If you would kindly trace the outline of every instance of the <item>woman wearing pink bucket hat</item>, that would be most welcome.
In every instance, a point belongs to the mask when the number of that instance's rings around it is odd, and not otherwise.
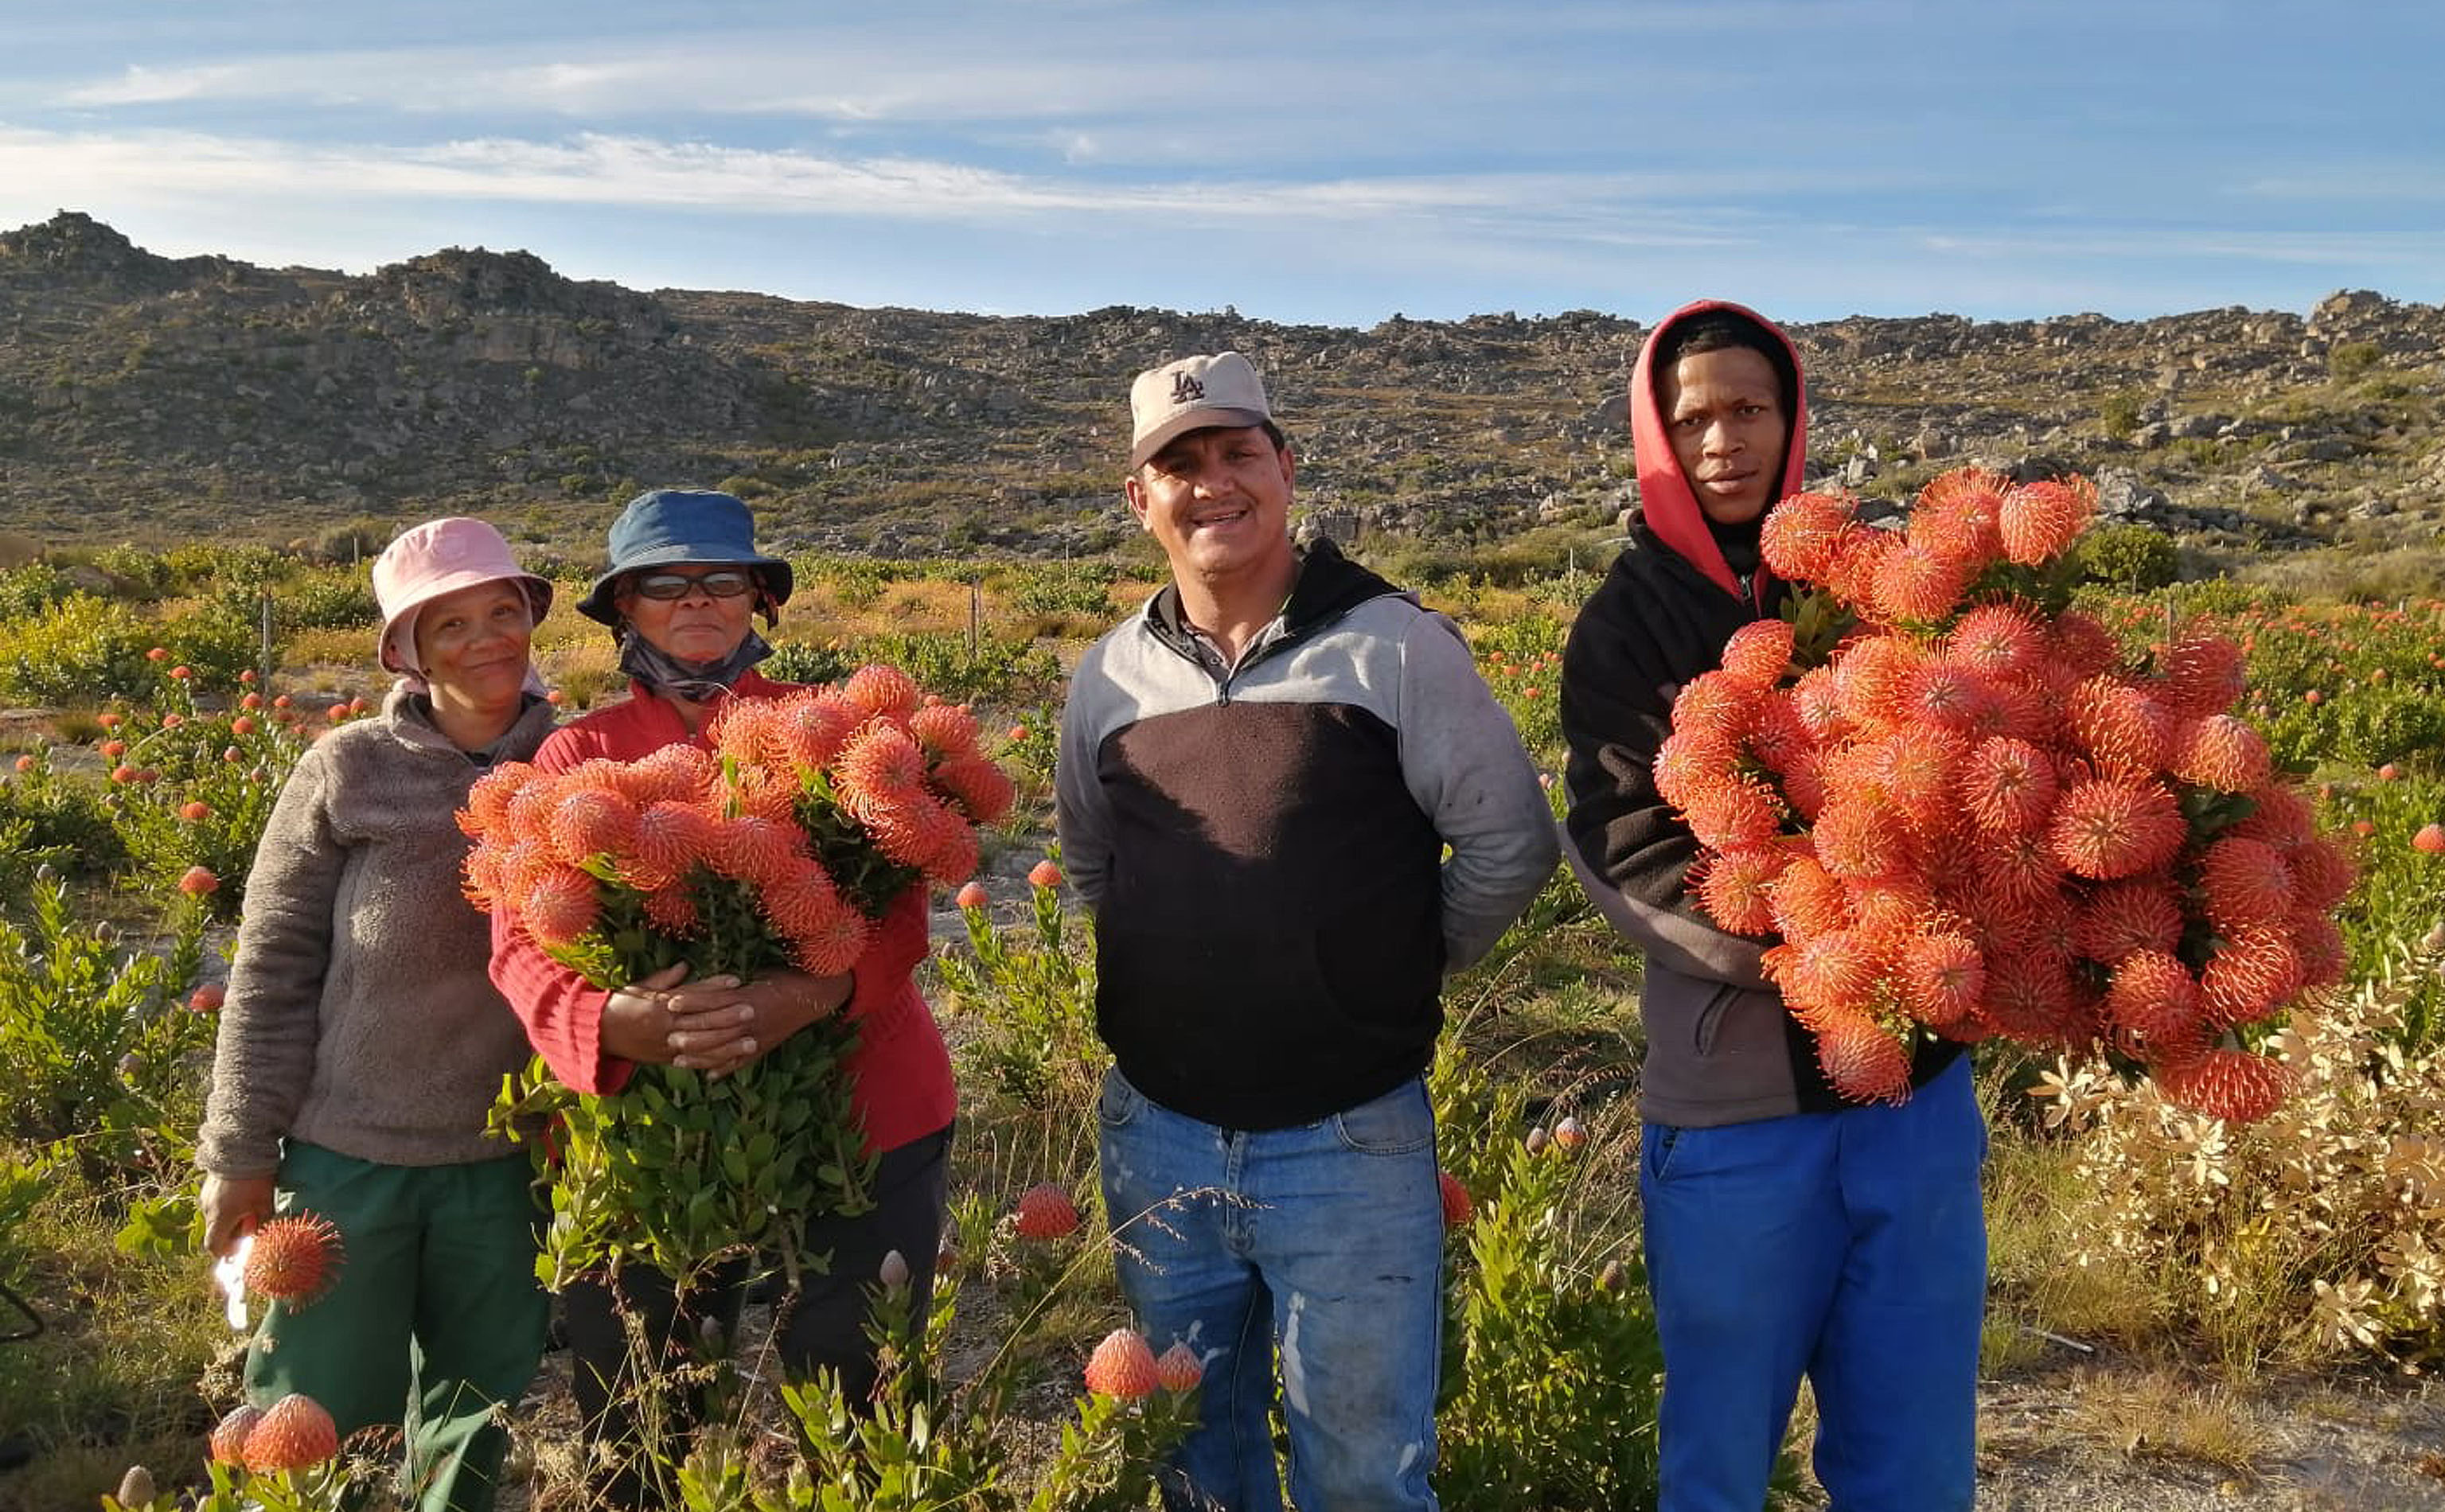
[[[208,1250],[221,1257],[274,1216],[313,1215],[336,1229],[345,1264],[313,1296],[271,1300],[247,1355],[246,1390],[258,1406],[301,1391],[329,1409],[342,1435],[371,1426],[404,1427],[410,1486],[424,1512],[490,1509],[507,1441],[496,1416],[518,1400],[541,1358],[548,1306],[534,1276],[537,1221],[526,1155],[486,1136],[486,1113],[504,1075],[527,1062],[524,1031],[488,978],[490,926],[462,895],[459,870],[469,844],[454,820],[472,781],[495,761],[531,758],[554,724],[530,660],[531,632],[552,597],[550,583],[522,569],[497,531],[478,519],[442,518],[405,531],[374,563],[381,665],[401,675],[378,717],[335,729],[303,756],[283,789],[255,856],[218,1034],[210,1098],[197,1148]]]

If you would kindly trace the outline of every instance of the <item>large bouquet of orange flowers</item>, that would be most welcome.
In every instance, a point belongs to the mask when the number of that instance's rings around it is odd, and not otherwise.
[[[468,896],[487,911],[506,905],[539,947],[599,987],[618,987],[683,961],[694,979],[728,972],[743,980],[784,966],[825,977],[849,970],[865,950],[873,921],[910,886],[965,882],[979,863],[976,827],[1000,821],[1014,798],[1011,781],[979,747],[977,723],[965,708],[927,698],[897,668],[866,666],[841,685],[728,704],[712,729],[713,750],[675,744],[633,761],[589,760],[556,775],[510,762],[476,783],[459,820],[476,841],[466,864]],[[715,1078],[669,1066],[640,1066],[619,1093],[579,1094],[555,1082],[540,1060],[506,1087],[493,1124],[512,1135],[549,1116],[556,1132],[540,1167],[552,1182],[553,1223],[541,1268],[551,1283],[614,1260],[636,1256],[676,1276],[722,1254],[763,1249],[794,1270],[793,1236],[810,1211],[861,1211],[868,1165],[841,1063],[854,1042],[854,1029],[836,1017],[809,1026],[731,1076]]]
[[[2179,625],[2135,662],[2101,622],[2071,609],[2063,554],[2093,515],[2094,495],[2080,479],[2024,483],[1968,467],[1931,481],[1899,532],[1867,526],[1847,495],[1806,493],[1782,500],[1764,523],[1763,559],[1781,577],[1817,588],[1794,596],[1790,617],[1745,625],[1726,647],[1723,665],[1681,688],[1653,774],[1703,846],[1692,876],[1703,906],[1726,930],[1779,938],[1764,962],[1838,1091],[1861,1101],[1905,1096],[1913,1044],[1927,1033],[1970,1042],[1992,1036],[2077,1053],[2100,1046],[2141,1064],[2175,1103],[2239,1122],[2271,1112],[2289,1087],[2283,1064],[2248,1048],[2248,1036],[2305,990],[2340,980],[2347,956],[2331,913],[2353,883],[2348,859],[2313,830],[2310,807],[2232,708],[2244,687],[2244,654],[2229,639]]]

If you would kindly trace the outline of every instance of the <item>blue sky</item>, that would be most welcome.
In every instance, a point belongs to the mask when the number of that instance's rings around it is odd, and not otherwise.
[[[1701,293],[1740,299],[1785,320],[1947,312],[1991,320],[2095,310],[2125,319],[2231,305],[2299,311],[2342,287],[2445,303],[2445,8],[2425,0],[1748,0],[1382,6],[1119,0],[872,4],[347,4],[0,0],[0,228],[82,209],[156,252],[363,271],[450,245],[528,249],[572,277],[931,308],[1058,315],[1119,303],[1332,324],[1593,308],[1646,320]]]

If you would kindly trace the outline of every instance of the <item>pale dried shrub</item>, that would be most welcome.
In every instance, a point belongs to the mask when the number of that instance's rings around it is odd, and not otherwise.
[[[2062,1258],[2074,1268],[2148,1277],[2159,1297],[2162,1322],[2201,1339],[2231,1367],[2245,1371],[2267,1359],[2310,1360],[2366,1351],[2412,1368],[2445,1343],[2445,1047],[2399,1048],[2403,1004],[2445,965],[2445,924],[2416,943],[2398,943],[2384,971],[2302,1013],[2267,1045],[2296,1073],[2296,1092],[2277,1112],[2255,1125],[2232,1126],[2173,1107],[2150,1082],[2129,1082],[2105,1068],[2059,1065],[2035,1089],[2046,1126],[2075,1137],[2060,1225]]]

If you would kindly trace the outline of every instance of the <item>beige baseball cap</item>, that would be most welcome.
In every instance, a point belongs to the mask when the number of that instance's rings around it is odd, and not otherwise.
[[[1138,374],[1131,386],[1132,435],[1129,465],[1132,473],[1175,438],[1192,430],[1215,426],[1244,427],[1267,423],[1271,414],[1262,382],[1248,359],[1234,350],[1217,354],[1191,356]]]

